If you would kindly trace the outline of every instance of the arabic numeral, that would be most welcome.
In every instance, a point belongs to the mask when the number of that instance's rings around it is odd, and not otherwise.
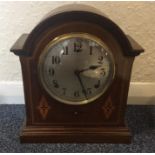
[[[61,60],[59,56],[52,56],[52,64],[60,64]]]
[[[58,82],[55,80],[53,80],[53,84],[55,88],[59,88]]]
[[[75,91],[74,94],[75,97],[79,97],[80,95],[79,91]]]
[[[93,48],[94,47],[90,46],[90,53],[88,54],[92,55],[93,53],[92,54],[93,50]]]
[[[55,72],[53,68],[49,68],[49,70],[48,71],[50,76],[54,76]]]
[[[76,42],[78,43],[74,43],[74,52],[78,52],[77,53],[82,51],[82,43],[80,42]]]
[[[63,55],[68,55],[68,46],[64,47],[64,50]]]

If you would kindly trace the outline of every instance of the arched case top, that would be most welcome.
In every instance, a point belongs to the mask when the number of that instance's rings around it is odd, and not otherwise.
[[[51,12],[44,17],[31,32],[30,34],[23,34],[16,42],[11,49],[11,51],[20,56],[31,56],[33,53],[34,48],[36,45],[38,40],[45,32],[49,31],[55,27],[56,27],[63,24],[68,24],[72,22],[81,22],[98,25],[104,29],[112,35],[113,37],[118,43],[122,49],[124,55],[127,56],[134,56],[138,55],[145,50],[134,40],[129,36],[124,33],[117,24],[116,24],[104,14],[92,7],[84,5],[79,5],[75,4],[73,5],[67,5],[56,9]]]

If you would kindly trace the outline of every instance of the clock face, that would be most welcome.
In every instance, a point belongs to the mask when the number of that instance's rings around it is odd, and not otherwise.
[[[56,38],[49,43],[45,48],[43,52],[40,57],[38,66],[40,79],[43,86],[50,96],[59,101],[66,104],[78,105],[85,104],[89,103],[95,100],[105,93],[105,92],[111,83],[114,77],[115,73],[115,68],[113,56],[111,52],[105,44],[98,38],[89,34],[77,33],[72,34],[67,34]]]

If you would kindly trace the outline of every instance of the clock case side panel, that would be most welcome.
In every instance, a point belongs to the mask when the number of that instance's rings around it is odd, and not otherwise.
[[[25,57],[21,56],[20,57],[20,61],[22,69],[22,71],[23,85],[24,91],[25,105],[26,115],[26,119],[24,123],[27,126],[32,125],[34,121],[33,112],[33,98],[32,100],[33,93],[33,89],[31,83],[31,79],[30,74],[31,76],[31,72],[30,68],[31,70],[30,63],[30,58]]]

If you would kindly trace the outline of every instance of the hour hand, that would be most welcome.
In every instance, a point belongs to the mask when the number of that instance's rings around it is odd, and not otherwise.
[[[80,70],[79,69],[79,73],[90,70],[94,70],[102,66],[100,65],[92,65],[87,68]]]

